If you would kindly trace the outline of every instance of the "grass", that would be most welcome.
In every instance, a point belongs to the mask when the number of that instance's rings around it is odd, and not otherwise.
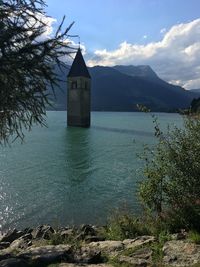
[[[196,244],[200,244],[200,233],[199,233],[196,231],[190,231],[188,235],[188,238],[193,242]]]
[[[84,243],[84,241],[77,239],[75,234],[73,235],[67,236],[69,237],[64,237],[60,236],[60,234],[58,233],[54,233],[50,236],[50,240],[48,240],[48,244],[50,245],[54,245],[67,244],[73,246],[74,249],[79,249]]]
[[[163,246],[165,242],[171,240],[171,234],[166,230],[162,230],[166,228],[166,225],[158,219],[153,218],[149,217],[143,218],[141,219],[126,213],[115,212],[115,213],[108,221],[107,225],[104,229],[104,237],[108,240],[117,240],[132,239],[138,236],[147,235],[153,235],[156,237],[156,241],[150,244],[144,244],[143,246],[139,246],[134,248],[127,249],[122,252],[121,255],[128,256],[132,256],[138,249],[145,248],[150,248],[152,252],[152,258],[154,266],[162,266],[163,252]],[[109,259],[109,264],[110,263],[117,267],[120,266],[124,267],[128,267],[131,265],[127,263],[119,263],[117,256],[113,258]]]
[[[115,257],[109,258],[108,264],[112,265],[110,266],[119,267],[132,267],[133,265],[129,263],[123,263],[119,262],[119,260],[117,256]]]
[[[151,244],[150,247],[152,250],[152,259],[155,265],[156,264],[161,264],[161,263],[163,259],[164,254],[163,253],[163,247],[165,243],[166,242],[170,240],[171,240],[171,236],[168,232],[164,231],[162,231],[157,237],[157,241]]]
[[[142,221],[134,216],[127,213],[123,213],[115,212],[109,219],[106,227],[104,227],[102,234],[107,240],[123,240],[129,238],[131,239],[142,235],[149,235],[150,233],[147,226],[146,225],[142,223]]]
[[[64,238],[58,233],[52,233],[50,236],[50,240],[48,240],[48,244],[51,245],[67,244],[69,243],[68,240],[69,239]]]

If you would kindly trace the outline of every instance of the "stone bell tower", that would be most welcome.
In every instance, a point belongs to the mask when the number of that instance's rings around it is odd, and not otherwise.
[[[68,89],[67,94],[67,125],[69,126],[90,127],[90,115],[91,103],[90,105],[91,97],[91,77],[88,70],[82,55],[80,48],[79,48],[75,57],[68,75],[67,82]]]

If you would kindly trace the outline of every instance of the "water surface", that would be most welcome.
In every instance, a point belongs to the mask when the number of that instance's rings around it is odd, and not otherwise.
[[[21,145],[18,141],[10,147],[0,147],[0,229],[11,227],[23,228],[27,226],[33,226],[44,223],[49,223],[57,226],[70,224],[93,223],[105,223],[106,217],[114,208],[126,205],[133,211],[138,212],[139,206],[136,195],[137,183],[141,178],[138,173],[143,163],[136,156],[142,152],[144,144],[155,144],[153,123],[150,115],[142,113],[92,112],[92,125],[89,129],[79,128],[66,128],[66,112],[48,112],[47,122],[49,128],[34,127],[33,131],[26,134],[25,144]],[[169,124],[181,125],[181,117],[176,114],[164,114],[157,114],[163,129]]]

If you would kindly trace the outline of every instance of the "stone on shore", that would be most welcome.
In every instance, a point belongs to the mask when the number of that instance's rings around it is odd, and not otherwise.
[[[9,231],[1,237],[0,242],[7,242],[11,243],[15,240],[19,238],[25,234],[25,232],[23,231],[18,231],[15,229],[13,230],[11,230]]]
[[[113,265],[107,264],[79,264],[75,263],[77,264],[69,263],[62,263],[57,266],[59,267],[113,267]]]
[[[10,259],[6,259],[2,261],[0,261],[0,267],[26,267],[28,266],[26,261],[25,261],[22,259],[12,258],[8,258]]]
[[[87,245],[91,248],[96,248],[105,253],[109,255],[113,255],[112,256],[116,255],[121,251],[124,249],[124,245],[123,245],[122,241],[116,241],[106,240],[108,241],[92,242]]]
[[[151,236],[141,236],[139,237],[138,237],[134,239],[127,239],[123,241],[123,244],[126,249],[132,249],[145,245],[149,244],[155,241],[155,237]]]
[[[163,248],[164,257],[163,259],[163,263],[167,265],[167,264],[171,266],[178,266],[176,267],[183,266],[191,266],[195,264],[199,264],[200,267],[200,245],[199,245],[189,242],[181,240],[174,240],[166,242]]]
[[[51,226],[47,225],[41,225],[39,226],[35,229],[32,231],[32,233],[33,238],[39,238],[48,239],[46,240],[50,239],[51,235],[55,232],[53,228]]]
[[[115,265],[120,266],[149,267],[149,266],[190,267],[195,265],[195,267],[200,266],[200,245],[193,243],[186,239],[185,233],[171,235],[171,241],[167,241],[164,245],[157,240],[154,236],[140,236],[133,239],[126,239],[122,241],[110,240],[103,241],[101,236],[97,235],[101,232],[94,226],[84,225],[79,228],[62,228],[55,230],[51,227],[47,225],[43,225],[33,229],[26,229],[22,231],[13,230],[2,235],[0,239],[0,267],[33,267],[46,266],[67,267],[110,267]],[[157,249],[161,258],[156,258]],[[157,260],[161,265],[156,265]],[[48,245],[54,243],[56,245]]]
[[[33,265],[34,264],[48,264],[56,262],[61,262],[61,260],[70,262],[73,260],[71,246],[69,245],[58,245],[56,246],[50,245],[46,246],[36,247],[31,247],[25,250],[17,255],[18,257],[27,261],[31,261]]]

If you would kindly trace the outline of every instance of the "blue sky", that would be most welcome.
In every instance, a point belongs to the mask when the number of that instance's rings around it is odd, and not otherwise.
[[[200,87],[200,71],[198,63],[200,48],[200,0],[95,0],[70,0],[66,1],[56,0],[47,0],[47,14],[53,17],[59,22],[64,14],[66,17],[66,26],[71,22],[76,21],[70,33],[80,35],[82,43],[86,50],[85,57],[89,65],[100,65],[131,64],[135,65],[146,64],[150,65],[162,78],[170,82],[182,85],[189,89],[196,87]],[[174,71],[180,63],[180,69],[175,72]],[[191,76],[187,73],[191,70]],[[194,62],[190,62],[192,57]]]

